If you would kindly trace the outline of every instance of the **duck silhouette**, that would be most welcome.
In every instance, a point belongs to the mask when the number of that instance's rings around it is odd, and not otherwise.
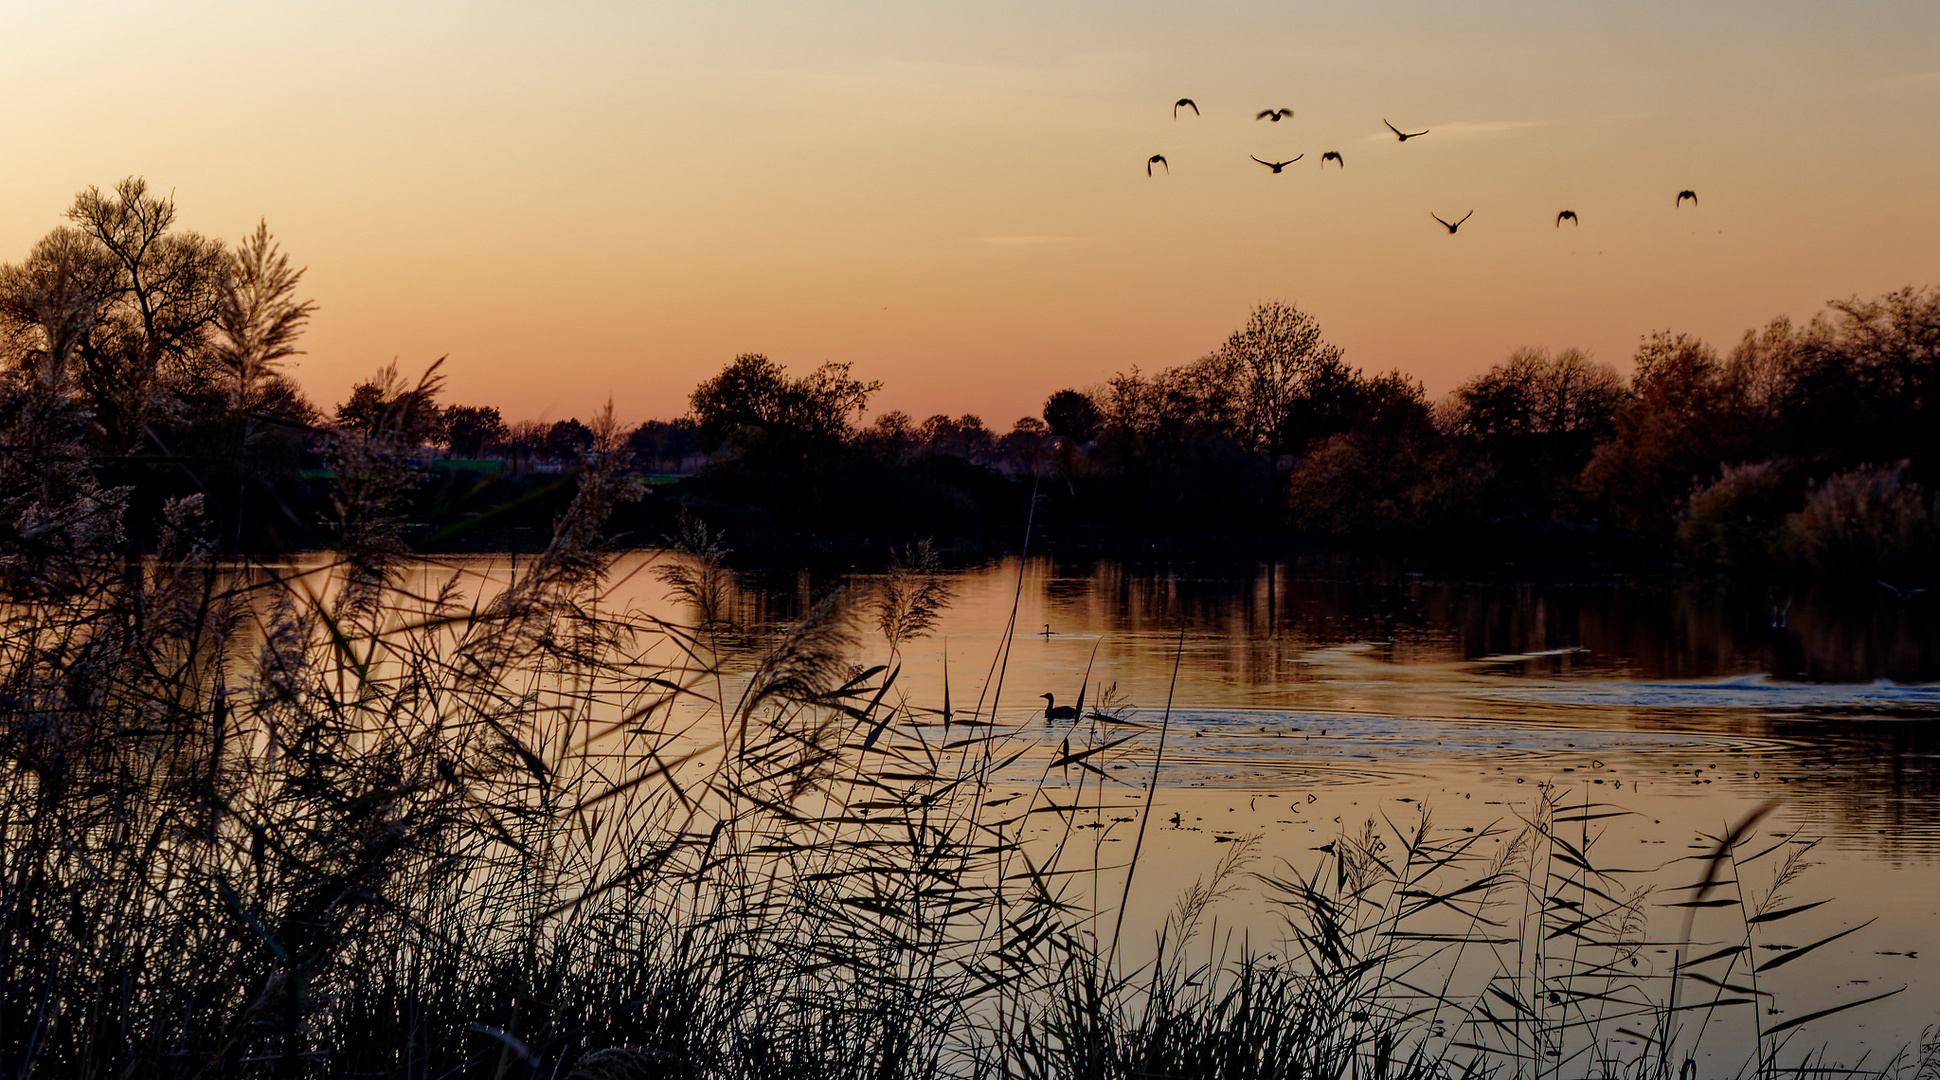
[[[1472,210],[1457,221],[1452,224],[1436,215],[1431,212],[1431,216],[1446,228],[1451,235],[1456,233],[1461,224],[1462,224],[1472,216],[1474,211]]]
[[[1078,718],[1078,710],[1071,706],[1056,706],[1054,695],[1050,693],[1038,695],[1047,700],[1047,705],[1042,716],[1047,720],[1074,720]]]
[[[1165,166],[1166,170],[1169,175],[1169,164],[1164,156],[1155,154],[1149,158],[1146,165],[1148,177],[1152,176],[1152,166],[1156,164]]]
[[[1405,133],[1384,119],[1384,124],[1397,136],[1398,140],[1404,142],[1411,138],[1418,137],[1427,134],[1432,129],[1425,129],[1419,132]]]
[[[1181,98],[1174,104],[1174,117],[1177,118],[1179,108],[1184,107],[1190,107],[1196,116],[1200,114],[1195,102],[1189,98]]]
[[[1283,109],[1269,109],[1259,112],[1256,116],[1256,120],[1265,119],[1276,123],[1285,118],[1291,118],[1295,112],[1290,108]]]
[[[1277,174],[1281,173],[1284,167],[1304,158],[1304,154],[1300,154],[1296,158],[1280,162],[1273,162],[1265,161],[1254,156],[1251,159],[1261,164],[1269,167],[1273,173]]]
[[[1687,198],[1692,201],[1693,205],[1697,205],[1697,197],[1694,190],[1686,189],[1679,192],[1677,196],[1675,205],[1681,208],[1681,203]]]
[[[1344,169],[1344,160],[1342,156],[1339,152],[1330,150],[1323,153],[1320,160],[1321,167],[1324,168],[1327,161],[1331,160],[1335,162]]]
[[[1570,210],[1564,210],[1559,212],[1556,218],[1556,227],[1560,228],[1562,221],[1567,219],[1576,225],[1580,226],[1580,223],[1574,211]]]

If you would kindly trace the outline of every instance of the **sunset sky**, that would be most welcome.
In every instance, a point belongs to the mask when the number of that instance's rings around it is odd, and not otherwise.
[[[1920,2],[1596,3],[608,3],[581,2],[182,3],[10,0],[0,11],[8,156],[0,171],[0,260],[19,260],[83,187],[137,174],[176,197],[184,226],[234,242],[263,218],[300,265],[318,309],[296,376],[326,406],[393,357],[409,372],[448,354],[449,402],[497,404],[509,419],[583,417],[610,395],[626,420],[682,413],[689,389],[740,352],[763,352],[798,371],[835,360],[887,385],[876,404],[917,414],[975,412],[1002,430],[1057,389],[1188,361],[1214,348],[1261,300],[1287,300],[1312,313],[1357,367],[1408,371],[1438,395],[1522,345],[1582,347],[1625,370],[1640,334],[1669,327],[1725,346],[1777,314],[1808,318],[1828,300],[1940,280],[1940,4]],[[1251,162],[1307,154],[1281,176]],[[1452,237],[1429,217],[1475,216]],[[1278,125],[1252,119],[1268,106],[1296,110]],[[1171,116],[1177,97],[1195,98],[1204,115]],[[1399,144],[1382,120],[1430,135]],[[1347,167],[1317,168],[1329,148]],[[1145,176],[1154,152],[1172,169]]]

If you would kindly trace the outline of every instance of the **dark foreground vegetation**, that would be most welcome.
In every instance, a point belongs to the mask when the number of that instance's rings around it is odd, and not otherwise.
[[[895,692],[897,651],[940,619],[948,594],[928,547],[908,549],[872,593],[836,596],[784,630],[754,636],[729,619],[719,538],[690,517],[659,570],[693,619],[675,624],[608,604],[603,527],[642,493],[620,427],[598,418],[538,553],[495,576],[433,573],[406,558],[436,382],[384,378],[336,423],[320,425],[278,369],[305,317],[292,272],[262,231],[234,252],[167,229],[168,206],[130,185],[77,201],[75,221],[5,276],[11,326],[0,515],[0,1074],[17,1077],[1017,1077],[1434,1078],[1555,1075],[1692,1080],[1721,1038],[1741,1048],[1727,1074],[1776,1078],[1818,1063],[1791,1038],[1867,999],[1772,1012],[1789,964],[1849,930],[1770,956],[1756,947],[1775,926],[1809,926],[1818,903],[1787,898],[1810,846],[1738,824],[1677,865],[1665,894],[1602,858],[1597,824],[1619,810],[1549,790],[1512,821],[1458,835],[1418,823],[1345,832],[1315,864],[1255,872],[1244,841],[1179,896],[1153,946],[1123,944],[1114,914],[1142,880],[1137,864],[1099,871],[1096,795],[1109,762],[1160,771],[1165,728],[1128,742],[1115,715],[1081,703],[1055,755],[1026,742],[997,701],[910,703]],[[302,564],[245,558],[253,504],[278,497],[276,467],[316,452],[328,550]],[[742,445],[707,482],[776,463],[781,445],[864,447],[875,436],[734,418],[707,434]],[[1212,940],[1208,911],[1238,885],[1264,890],[1284,914],[1284,940],[1254,951]],[[859,389],[836,369],[786,387],[847,409]],[[861,626],[880,632],[887,666],[858,667]],[[1871,1063],[1875,1075],[1932,1074],[1925,1058]]]
[[[1642,342],[1629,379],[1575,351],[1522,350],[1435,402],[1404,374],[1370,375],[1352,367],[1303,311],[1268,303],[1207,357],[1158,372],[1123,371],[1096,387],[1052,392],[1041,413],[997,432],[975,416],[881,414],[861,423],[878,385],[835,363],[796,376],[762,355],[743,355],[693,391],[688,416],[642,424],[619,438],[654,495],[619,508],[613,525],[637,544],[659,542],[684,507],[733,532],[739,548],[794,556],[821,548],[853,553],[934,535],[947,550],[1013,543],[1027,519],[1074,544],[1228,541],[1329,544],[1408,555],[1676,560],[1750,576],[1803,575],[1929,587],[1940,560],[1940,291],[1907,289],[1877,299],[1841,301],[1803,327],[1780,318],[1722,354],[1704,342],[1665,331]],[[295,293],[299,276],[262,230],[235,249],[176,227],[173,203],[129,179],[107,194],[90,188],[21,263],[0,268],[0,425],[6,428],[6,499],[55,476],[126,507],[123,541],[152,550],[169,500],[197,494],[225,550],[262,552],[327,546],[344,518],[332,477],[370,464],[343,459],[348,435],[367,436],[381,451],[395,542],[421,549],[537,550],[571,497],[572,476],[600,435],[581,420],[508,422],[494,406],[440,402],[438,377],[381,372],[331,411],[313,406],[281,368],[311,310]],[[8,542],[32,546],[45,524],[13,518]],[[56,445],[85,450],[86,462],[56,455]]]

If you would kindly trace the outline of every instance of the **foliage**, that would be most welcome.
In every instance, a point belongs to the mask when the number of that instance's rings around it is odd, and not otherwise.
[[[487,446],[502,444],[508,439],[510,432],[496,407],[452,405],[443,410],[442,425],[449,450],[453,458],[472,459],[479,457]]]
[[[1104,413],[1089,395],[1073,389],[1064,389],[1053,393],[1046,401],[1042,411],[1044,425],[1053,434],[1081,444],[1091,441],[1103,427]]]
[[[1608,367],[1592,363],[1584,353],[1570,348],[1551,356],[1545,349],[1520,349],[1488,372],[1461,385],[1453,394],[1455,409],[1450,426],[1459,437],[1467,439],[1493,472],[1488,513],[1542,520],[1565,510],[1577,478],[1600,443],[1612,436],[1616,418],[1630,396],[1620,377]]]
[[[762,439],[825,443],[851,435],[851,416],[864,410],[870,396],[881,388],[879,382],[862,382],[851,377],[848,363],[828,363],[799,378],[790,378],[782,367],[760,354],[744,354],[736,357],[722,372],[699,385],[690,396],[690,407],[701,447],[711,452],[737,436],[757,446]]]
[[[275,510],[289,518],[288,497],[316,412],[282,370],[312,306],[294,295],[301,277],[261,225],[237,249],[177,228],[174,200],[152,194],[144,181],[129,177],[108,193],[92,187],[77,195],[67,214],[70,223],[40,240],[22,263],[0,267],[0,366],[15,374],[10,395],[39,382],[41,406],[86,420],[67,428],[68,445],[95,456],[94,479],[108,489],[128,489],[128,516],[118,529],[143,542],[154,539],[166,500],[200,492],[232,546],[246,532],[268,528]]]
[[[1933,582],[1935,568],[1940,565],[1940,502],[1907,477],[1908,463],[1903,461],[1889,467],[1863,468],[1835,475],[1809,489],[1803,508],[1785,518],[1784,543],[1788,556],[1809,571],[1838,578],[1889,579],[1897,583],[1926,585]]]
[[[1787,507],[1796,503],[1797,493],[1791,470],[1777,462],[1763,461],[1749,464],[1724,466],[1719,480],[1692,493],[1686,511],[1677,524],[1678,550],[1689,560],[1708,566],[1754,571],[1768,569],[1779,557],[1780,529]]]

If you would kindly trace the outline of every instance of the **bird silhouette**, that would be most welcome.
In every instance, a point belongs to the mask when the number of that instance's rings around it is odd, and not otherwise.
[[[1047,720],[1074,720],[1078,718],[1078,710],[1071,706],[1055,706],[1054,694],[1047,693],[1039,695],[1047,700],[1047,705],[1042,716]]]
[[[1924,587],[1907,587],[1897,586],[1880,579],[1876,579],[1877,583],[1903,601],[1908,600],[1927,591]]]
[[[1566,219],[1571,221],[1573,224],[1581,226],[1577,216],[1573,210],[1564,210],[1559,212],[1556,218],[1556,227],[1560,228],[1561,222]]]
[[[1148,177],[1152,176],[1152,166],[1156,164],[1165,166],[1166,170],[1169,175],[1169,164],[1164,156],[1155,154],[1149,158],[1146,165]]]
[[[1284,109],[1270,109],[1259,112],[1256,116],[1256,120],[1265,119],[1275,123],[1284,118],[1291,118],[1295,112],[1290,108]]]
[[[1269,167],[1273,173],[1277,174],[1281,173],[1284,167],[1300,160],[1305,156],[1302,154],[1291,160],[1276,163],[1265,161],[1252,156],[1252,160]]]
[[[1344,169],[1344,159],[1339,152],[1331,150],[1323,153],[1320,162],[1322,169],[1328,160],[1332,160]]]
[[[1177,118],[1177,110],[1182,107],[1190,107],[1196,116],[1200,114],[1195,102],[1189,98],[1181,98],[1174,104],[1174,117]]]
[[[1697,197],[1694,191],[1687,189],[1679,192],[1677,196],[1675,205],[1681,207],[1681,202],[1687,198],[1691,200],[1694,206],[1697,205]]]
[[[1420,136],[1429,133],[1429,129],[1424,129],[1423,131],[1410,133],[1404,133],[1389,122],[1384,119],[1384,124],[1397,136],[1398,140],[1404,142],[1411,138]]]
[[[1459,227],[1471,217],[1474,211],[1472,210],[1462,218],[1452,224],[1440,218],[1431,212],[1431,216],[1446,228],[1450,234],[1455,234]]]

